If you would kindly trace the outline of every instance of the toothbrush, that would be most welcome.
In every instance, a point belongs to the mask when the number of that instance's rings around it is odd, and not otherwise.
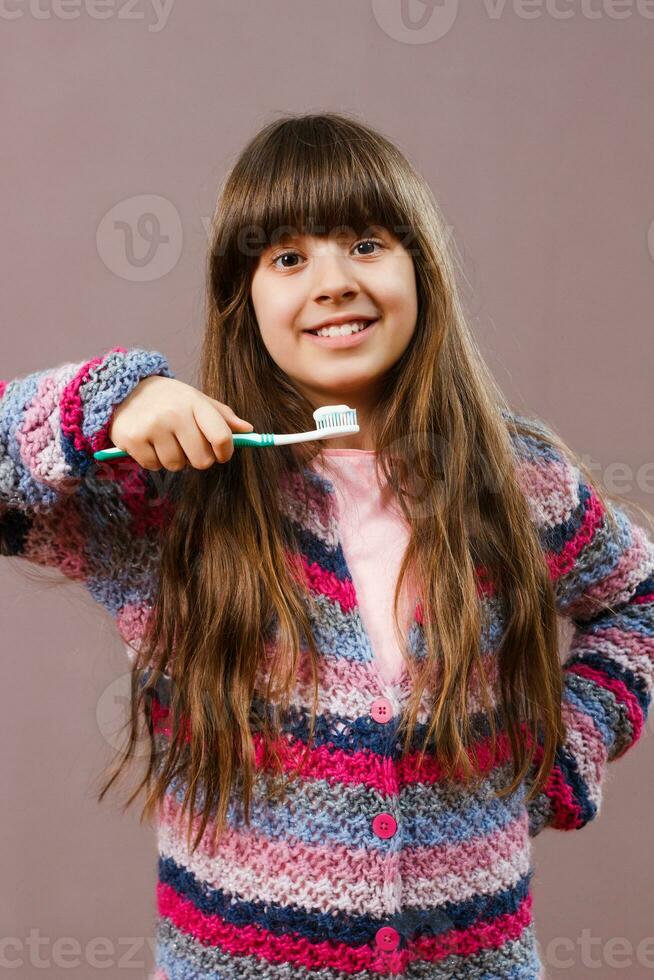
[[[316,429],[307,432],[278,434],[272,433],[233,433],[233,445],[238,446],[251,446],[256,447],[277,446],[337,437],[342,435],[358,433],[360,428],[357,422],[357,412],[346,404],[319,407],[312,413],[316,424]],[[127,452],[116,447],[97,451],[92,456],[97,460],[107,460],[129,456]]]

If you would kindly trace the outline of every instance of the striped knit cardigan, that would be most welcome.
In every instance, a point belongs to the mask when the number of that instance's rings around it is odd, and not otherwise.
[[[389,976],[408,978],[536,978],[543,974],[531,910],[531,839],[547,826],[561,830],[581,828],[599,813],[606,763],[624,754],[641,736],[654,682],[654,543],[617,506],[618,532],[612,531],[600,504],[573,461],[550,450],[538,435],[515,439],[516,464],[542,543],[560,611],[575,626],[564,674],[563,711],[568,733],[545,791],[525,806],[526,783],[515,795],[498,801],[492,792],[509,774],[507,751],[487,759],[482,788],[464,792],[444,780],[437,758],[427,755],[420,766],[415,752],[402,758],[396,733],[398,716],[409,696],[407,671],[396,685],[384,684],[365,630],[341,544],[331,482],[307,469],[311,518],[299,525],[298,486],[288,485],[286,518],[294,523],[318,612],[313,622],[320,658],[319,712],[313,749],[283,802],[264,802],[267,772],[256,731],[257,775],[251,825],[246,827],[238,799],[230,803],[228,832],[213,849],[208,836],[191,856],[179,817],[184,787],[173,783],[160,812],[155,980],[251,978],[349,980]],[[3,553],[55,568],[82,585],[111,614],[124,641],[137,642],[153,597],[159,536],[167,509],[151,473],[130,460],[123,466],[94,464],[92,452],[109,444],[107,429],[113,410],[146,375],[173,376],[163,355],[138,349],[115,348],[95,360],[35,373],[0,385],[0,542]],[[285,765],[295,766],[306,737],[311,704],[310,675],[303,659],[291,711],[283,718]],[[481,649],[492,659],[501,635],[501,609],[491,594],[482,594],[492,623]],[[169,693],[164,682],[153,705],[158,740],[169,737]],[[408,637],[412,656],[425,652],[419,601]],[[430,705],[425,699],[416,738],[421,740]],[[597,599],[613,607],[598,613]]]

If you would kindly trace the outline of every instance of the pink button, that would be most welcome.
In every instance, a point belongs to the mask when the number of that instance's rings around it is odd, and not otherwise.
[[[400,937],[398,932],[393,927],[385,926],[379,929],[375,935],[375,939],[377,947],[385,951],[392,951],[396,949],[399,943]]]
[[[373,719],[380,723],[387,723],[393,716],[393,708],[391,703],[387,698],[379,697],[372,703],[370,712]]]
[[[397,829],[397,824],[395,819],[390,813],[380,813],[375,816],[372,822],[372,828],[375,834],[381,838],[389,838],[393,836]]]

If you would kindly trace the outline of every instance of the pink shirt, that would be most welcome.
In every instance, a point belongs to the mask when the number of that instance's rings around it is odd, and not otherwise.
[[[410,532],[392,491],[385,481],[382,489],[378,486],[375,464],[376,452],[372,450],[324,448],[326,466],[322,473],[334,484],[339,527],[345,559],[351,573],[364,626],[368,633],[381,674],[389,684],[398,681],[404,662],[400,648],[395,637],[393,618],[393,597],[402,559],[406,549]],[[405,631],[413,613],[412,600],[405,587],[399,609],[400,623]],[[317,458],[313,464],[319,469]]]

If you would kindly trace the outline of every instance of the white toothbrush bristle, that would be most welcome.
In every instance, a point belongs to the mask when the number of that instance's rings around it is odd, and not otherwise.
[[[348,427],[357,426],[357,419],[356,410],[346,405],[336,405],[332,406],[324,406],[314,411],[313,415],[318,429]]]

